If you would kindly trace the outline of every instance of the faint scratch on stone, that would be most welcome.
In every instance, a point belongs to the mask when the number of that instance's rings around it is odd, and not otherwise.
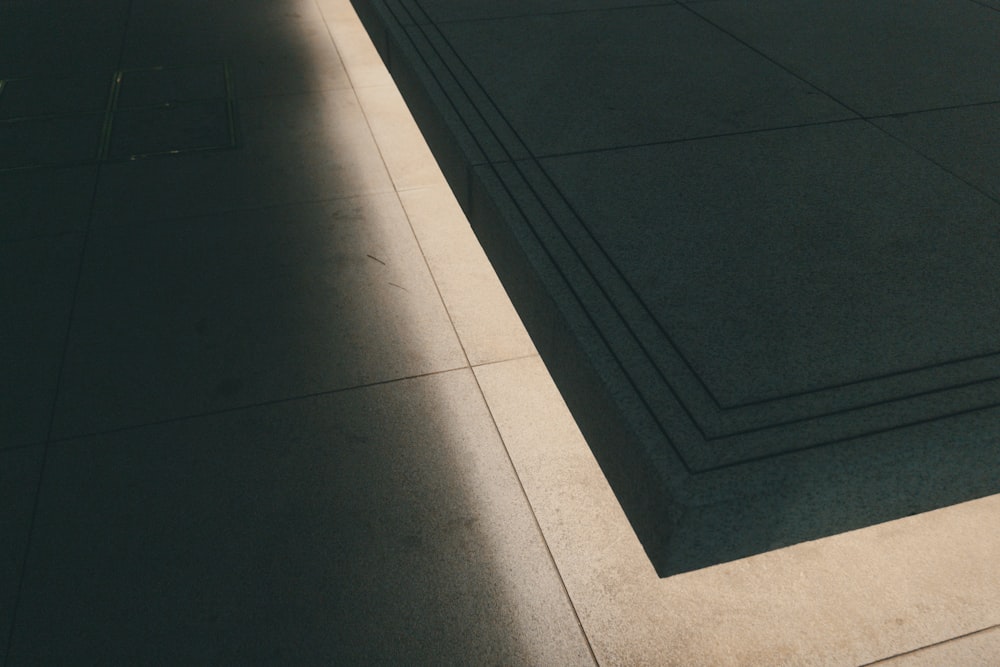
[[[400,285],[391,282],[387,283],[392,286],[400,289],[404,291],[408,292],[410,291],[406,288]]]
[[[378,258],[370,254],[365,255],[371,259],[385,266],[387,263]]]

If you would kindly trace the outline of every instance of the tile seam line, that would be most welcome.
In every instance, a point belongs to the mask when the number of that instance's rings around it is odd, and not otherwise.
[[[199,412],[191,413],[136,423],[127,424],[87,432],[71,434],[49,439],[47,444],[62,446],[79,440],[138,430],[149,427],[154,427],[260,408],[335,395],[352,391],[368,389],[392,384],[464,371],[472,371],[469,366],[463,365],[455,367],[375,381],[344,387],[305,393]]]
[[[318,11],[328,38],[336,53],[346,77],[348,84],[345,88],[350,88],[357,99],[355,81],[350,68],[348,68],[344,60],[341,46],[338,43],[330,24],[331,22],[327,17],[323,9],[318,0],[313,0],[313,5]],[[361,22],[356,15],[352,18],[351,22]],[[353,6],[350,7],[354,11]],[[365,31],[366,36],[368,31]]]
[[[621,144],[590,149],[547,153],[535,156],[537,161],[620,151],[635,150],[644,148],[718,139],[744,136],[854,122],[874,121],[946,111],[1000,105],[1000,99],[995,99],[964,104],[950,105],[879,114],[861,115],[787,125],[781,125],[703,135],[636,143]]]
[[[394,199],[406,219],[410,237],[419,251],[424,267],[434,286],[440,304],[448,320],[452,335],[461,349],[466,368],[473,368],[465,342],[459,333],[449,306],[442,293],[438,279],[431,266],[422,243],[416,233],[410,213],[406,208],[403,202],[398,189],[394,189]],[[361,102],[358,98],[366,123],[384,167],[388,173],[388,167],[381,144],[375,137],[367,115]]]
[[[460,347],[465,363],[465,367],[471,369],[473,368],[466,344],[459,332],[454,320],[451,310],[442,293],[438,279],[431,267],[422,243],[416,233],[410,213],[405,207],[398,191],[395,191],[395,199],[406,219],[410,235],[419,250],[425,268],[435,288],[439,303],[444,311],[449,323],[452,335]],[[382,158],[381,148],[376,140],[376,146]]]
[[[68,316],[63,338],[63,343],[55,386],[49,412],[49,416],[30,516],[28,531],[19,568],[16,590],[13,597],[3,665],[7,667],[10,662],[16,634],[18,616],[27,568],[35,534],[36,523],[49,456],[53,442],[52,433],[63,382],[79,292],[95,213],[95,206],[101,179],[101,167],[98,162],[91,192],[86,224],[83,234]],[[124,17],[116,62],[116,67],[120,68],[126,47],[128,30],[135,0],[129,0],[124,9]],[[105,112],[105,125],[112,107],[115,92],[114,87],[109,92]]]
[[[843,107],[856,115],[858,120],[863,121],[873,128],[914,152],[940,169],[995,203],[1000,204],[1000,198],[992,195],[970,182],[914,146],[886,130],[872,121],[900,114],[867,115],[862,113],[828,91],[804,77],[739,37],[734,33],[728,30],[692,8],[689,2],[682,0],[676,0],[678,5],[759,55],[804,83],[830,98]],[[943,109],[965,107],[970,105],[943,106]],[[989,7],[973,0],[973,3],[999,12],[996,8]],[[978,104],[988,104],[991,102],[983,102]],[[899,112],[903,113],[920,113],[918,112]]]
[[[482,368],[514,361],[518,361],[535,358],[540,358],[539,354],[537,352],[529,354],[519,355],[501,359],[479,362],[471,365],[472,369]]]
[[[915,145],[870,120],[866,119],[866,122],[878,131],[900,145],[915,153],[928,162],[932,164],[938,169],[976,192],[980,195],[996,204],[1000,205],[1000,196],[992,194],[983,188],[973,183],[926,152]],[[878,117],[885,118],[888,116]]]
[[[897,658],[915,654],[928,649],[959,641],[971,637],[996,629],[1000,628],[1000,624],[995,624],[932,643],[910,650],[895,654],[870,662],[858,666],[861,667],[875,667],[886,662]]]
[[[542,527],[537,515],[534,504],[526,491],[520,472],[511,455],[506,440],[501,432],[495,416],[493,408],[486,396],[479,381],[478,375],[473,370],[473,378],[480,398],[487,409],[493,429],[500,441],[504,451],[504,455],[517,481],[521,494],[528,506],[535,528],[543,543],[549,561],[557,574],[561,589],[571,609],[578,628],[583,638],[594,665],[600,666],[589,634],[584,625],[576,603],[570,594],[563,573],[556,560],[548,539]],[[495,362],[499,364],[508,362]]]

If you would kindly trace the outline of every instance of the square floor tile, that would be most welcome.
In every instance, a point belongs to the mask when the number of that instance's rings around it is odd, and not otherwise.
[[[275,662],[285,664],[593,664],[579,627],[470,371],[461,371],[62,443],[50,450],[11,651],[11,664],[78,661],[190,664]]]
[[[456,368],[467,364],[399,202],[392,194],[297,206],[279,207],[172,221],[167,224],[93,232],[89,240],[57,411],[57,433],[66,436]]]
[[[999,101],[1000,97],[994,73],[1000,56],[1000,12],[966,0],[915,0],[903,3],[892,0],[847,0],[840,2],[804,3],[770,0],[748,2],[730,0],[692,5],[693,9],[862,115],[889,114],[979,102]]]
[[[852,116],[846,109],[711,25],[678,6],[647,7],[443,24],[439,29],[506,120],[533,154],[541,155],[590,150],[800,124]]]
[[[0,378],[0,448],[43,442],[48,432],[65,343],[83,242],[82,235],[74,234],[0,243]]]
[[[24,560],[41,469],[43,453],[41,446],[0,451],[0,656],[6,656],[7,643],[15,609],[15,603]]]
[[[369,36],[350,8],[349,0],[333,0],[324,10],[334,16],[341,17],[350,9],[349,18],[327,19],[328,28],[343,60],[343,65],[355,87],[387,85],[392,85],[393,81]]]
[[[0,145],[3,149],[0,153],[0,170],[44,166],[67,165],[97,161],[99,147],[104,118],[104,114],[83,114],[79,115],[44,118],[31,118],[12,120],[0,120]]]
[[[78,167],[11,170],[0,172],[0,207],[4,212],[0,222],[0,241],[55,234],[71,231],[82,231],[86,227],[96,183],[97,168],[96,164]]]

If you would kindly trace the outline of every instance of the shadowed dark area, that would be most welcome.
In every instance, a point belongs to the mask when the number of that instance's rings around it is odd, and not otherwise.
[[[130,0],[83,5],[77,2],[0,0],[0,363],[0,644],[6,665],[101,663],[124,664],[531,664],[553,660],[592,663],[591,655],[384,165],[323,16],[340,6],[313,2]]]

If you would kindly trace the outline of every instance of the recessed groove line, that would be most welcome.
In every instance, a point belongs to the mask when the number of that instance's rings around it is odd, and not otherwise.
[[[889,398],[853,407],[846,407],[809,416],[768,423],[763,426],[722,433],[722,434],[705,438],[706,442],[710,442],[764,431],[780,427],[813,421],[818,421],[857,412],[861,412],[883,406],[906,402],[918,398],[943,394],[950,392],[1000,381],[1000,376],[994,376],[989,378],[971,381],[948,387],[944,389],[932,389],[905,395],[900,397]],[[1000,402],[996,402],[983,407],[1000,407]]]
[[[566,157],[573,157],[646,148],[681,144],[725,138],[754,135],[775,132],[863,121],[861,117],[851,117],[807,122],[796,124],[780,126],[773,126],[728,132],[660,140],[647,142],[623,144],[612,146],[599,147],[591,149],[549,153],[536,156],[536,160],[556,159]]]
[[[871,430],[857,434],[825,440],[821,442],[772,453],[762,454],[747,457],[731,462],[694,470],[693,474],[703,474],[765,460],[779,459],[794,454],[879,435],[895,432],[914,427],[972,414],[996,410],[1000,405],[977,406],[911,422],[903,425],[885,427]]]

